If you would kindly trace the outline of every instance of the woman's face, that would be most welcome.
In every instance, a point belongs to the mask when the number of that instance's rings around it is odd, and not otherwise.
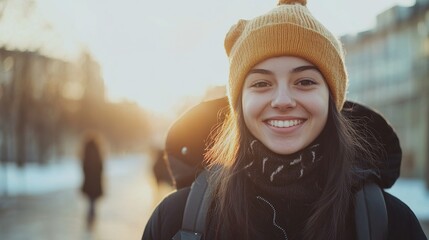
[[[328,115],[329,95],[328,87],[322,75],[314,65],[307,61],[297,57],[283,56],[279,57],[270,58],[258,64],[249,71],[244,83],[242,93],[242,104],[244,120],[247,127],[253,135],[272,151],[279,154],[292,154],[308,146],[322,131],[326,123]]]

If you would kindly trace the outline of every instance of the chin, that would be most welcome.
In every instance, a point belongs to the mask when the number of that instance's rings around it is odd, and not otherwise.
[[[291,147],[286,148],[282,147],[278,146],[280,147],[274,147],[272,148],[268,147],[269,149],[275,153],[282,155],[289,155],[297,152],[301,149],[293,148],[289,148]]]

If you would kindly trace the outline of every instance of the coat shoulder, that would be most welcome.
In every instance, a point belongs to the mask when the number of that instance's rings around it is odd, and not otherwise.
[[[190,191],[190,187],[186,187],[170,194],[163,199],[158,205],[152,214],[150,218],[145,227],[142,239],[145,240],[152,240],[156,239],[163,240],[170,240],[181,228],[184,210],[188,196]]]
[[[388,217],[388,239],[398,239],[423,240],[427,240],[427,239],[417,218],[411,209],[403,202],[394,196],[384,191],[384,195]]]

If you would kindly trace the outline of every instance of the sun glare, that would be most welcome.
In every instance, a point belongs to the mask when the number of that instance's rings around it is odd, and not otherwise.
[[[127,99],[136,102],[144,108],[160,112],[172,111],[179,101],[186,96],[202,96],[209,86],[226,84],[228,76],[228,62],[223,46],[224,37],[231,25],[241,18],[249,18],[267,11],[273,7],[275,1],[244,0],[230,1],[210,1],[210,7],[202,0],[174,1],[152,1],[130,0],[123,1],[107,0],[78,0],[68,1],[46,0],[36,0],[34,5],[35,13],[27,16],[28,24],[14,22],[13,18],[3,17],[3,24],[8,21],[7,26],[0,27],[1,41],[17,42],[24,41],[30,42],[29,47],[37,50],[42,44],[44,51],[61,56],[71,56],[83,48],[88,48],[101,66],[102,74],[111,100]],[[376,14],[395,4],[411,5],[415,2],[411,0],[396,0],[382,1],[365,0],[359,2],[348,0],[327,0],[325,1],[308,1],[308,7],[328,28],[338,35],[365,30],[374,24]],[[70,86],[65,95],[80,95],[77,86]],[[8,9],[23,1],[10,0]],[[333,5],[337,10],[332,15]],[[14,36],[7,36],[7,33],[14,33]],[[9,14],[19,14],[11,10]],[[367,8],[369,4],[374,7]]]

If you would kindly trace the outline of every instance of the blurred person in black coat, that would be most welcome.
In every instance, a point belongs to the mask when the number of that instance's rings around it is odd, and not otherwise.
[[[88,227],[91,227],[95,219],[95,208],[96,200],[100,198],[103,194],[102,178],[103,168],[103,162],[99,144],[95,137],[88,137],[84,144],[82,158],[83,182],[81,189],[82,193],[87,197],[88,201],[87,223]]]

